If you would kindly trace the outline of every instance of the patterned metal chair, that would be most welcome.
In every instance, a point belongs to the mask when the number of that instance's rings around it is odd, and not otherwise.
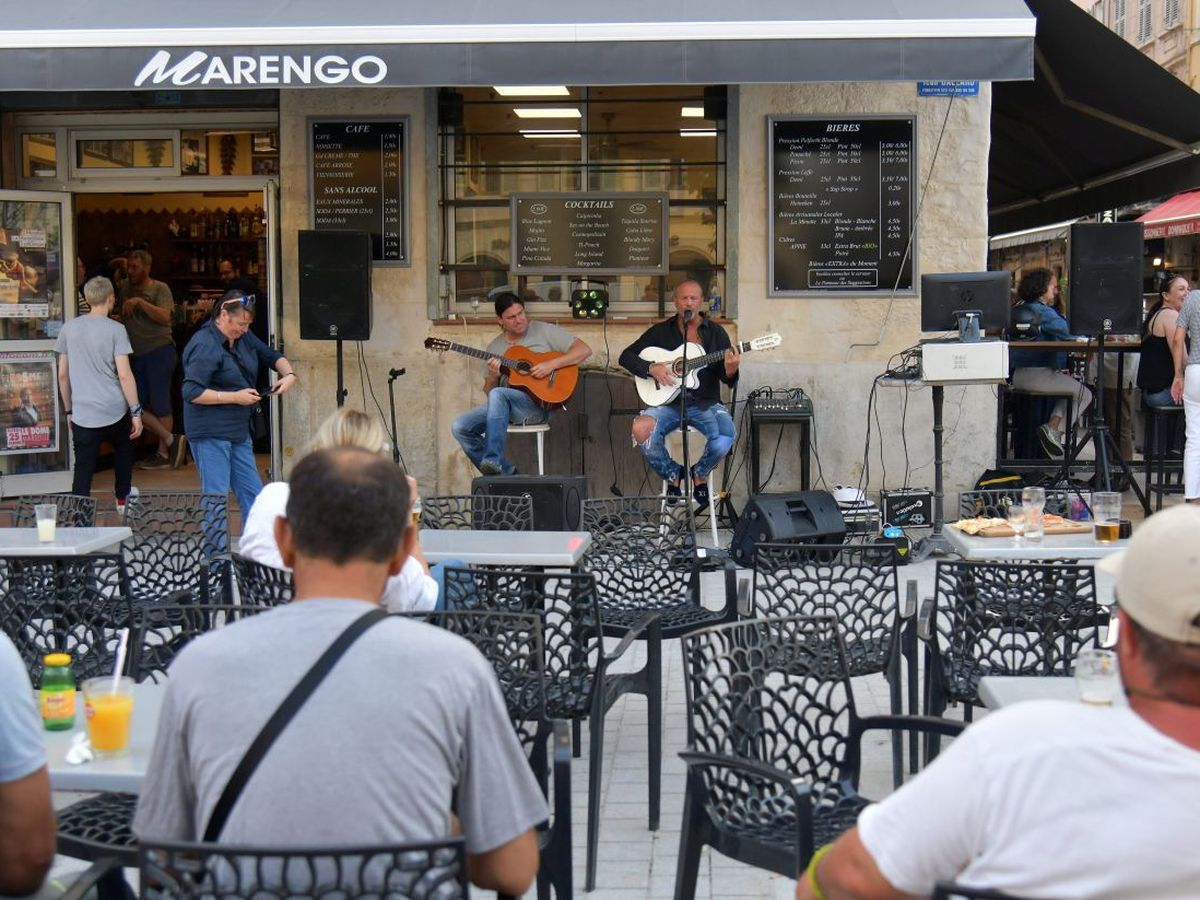
[[[965,491],[959,493],[959,515],[963,518],[982,516],[993,518],[1004,518],[1009,505],[1021,503],[1021,488],[1007,488]],[[1070,497],[1078,492],[1069,490],[1055,489],[1046,489],[1046,499],[1045,512],[1066,517],[1069,510]]]
[[[53,503],[57,506],[56,523],[62,527],[93,527],[96,523],[97,502],[93,497],[70,494],[40,494],[18,496],[12,515],[12,527],[32,527],[36,524],[35,505]]]
[[[948,704],[963,703],[965,721],[971,721],[974,707],[982,705],[978,695],[979,679],[986,675],[1072,675],[1074,658],[1081,648],[1097,646],[1101,631],[1109,622],[1109,612],[1097,604],[1094,569],[1090,565],[937,561],[935,595],[922,609],[918,630],[928,646],[926,713],[940,717]]]
[[[242,604],[269,607],[283,605],[291,601],[294,589],[291,571],[268,566],[234,553],[231,558],[233,575],[237,585],[239,599]]]
[[[213,602],[230,597],[228,550],[229,544],[228,497],[216,494],[157,492],[146,491],[129,498],[126,520],[134,535],[122,548],[129,581],[127,589],[134,606],[177,601],[189,597],[197,602]]]
[[[546,573],[497,569],[445,568],[447,607],[453,610],[485,609],[536,614],[541,618],[545,653],[546,713],[549,719],[589,723],[589,775],[586,889],[594,889],[600,820],[599,816],[605,715],[619,697],[631,693],[647,697],[648,721],[649,827],[652,831],[658,828],[661,781],[661,661],[657,617],[650,612],[621,630],[622,641],[610,651],[605,652],[602,636],[606,628],[593,577],[586,574]],[[609,667],[622,657],[635,640],[650,637],[646,664],[637,671],[612,674]]]
[[[798,615],[830,614],[836,618],[844,643],[851,677],[882,674],[889,684],[891,714],[902,713],[901,638],[904,625],[899,594],[896,551],[892,544],[814,545],[761,543],[756,546],[751,583],[749,618],[764,618]],[[898,734],[893,733],[894,777],[897,788],[902,780],[902,750]]]
[[[488,530],[533,531],[533,509],[532,496],[528,494],[514,495],[498,495],[472,494],[468,495],[442,495],[421,498],[422,507],[419,524],[421,528],[463,530],[467,529]]]
[[[373,898],[386,897],[396,900],[457,900],[468,896],[466,858],[461,837],[439,841],[374,847],[298,848],[273,848],[191,843],[145,843],[140,846],[138,862],[142,900],[190,900],[197,897],[251,897],[261,900],[290,900],[297,897]]]
[[[815,848],[832,840],[853,825],[869,801],[858,792],[862,736],[870,730],[913,730],[950,736],[961,732],[961,723],[910,716],[857,716],[844,646],[834,616],[818,615],[744,621],[697,631],[681,639],[685,669],[688,749],[680,755],[688,767],[675,900],[690,900],[694,896],[702,848],[706,845],[731,858],[796,879],[803,871]]]
[[[40,687],[45,653],[64,652],[71,654],[77,686],[89,678],[112,674],[121,631],[132,626],[131,604],[124,592],[121,557],[107,554],[79,557],[0,557],[0,624],[18,649],[35,688]],[[58,811],[58,852],[63,855],[95,862],[112,857],[134,866],[133,838],[129,826],[137,800],[134,794],[109,792],[91,796]]]
[[[182,649],[197,636],[218,629],[248,616],[267,611],[270,607],[256,604],[234,603],[207,603],[193,602],[186,595],[181,603],[161,603],[150,605],[133,605],[133,628],[130,639],[130,661],[126,672],[138,682],[148,681],[161,682],[166,678],[168,668]]]
[[[500,685],[510,717],[535,775],[547,797],[553,784],[553,811],[551,820],[538,834],[540,855],[538,882],[538,900],[549,900],[551,887],[559,900],[573,898],[572,831],[570,762],[571,758],[570,730],[566,721],[548,719],[546,715],[545,658],[541,614],[500,612],[492,610],[457,610],[439,613],[432,618],[438,625],[469,640],[492,665]]]
[[[628,626],[652,612],[659,616],[662,638],[670,639],[719,622],[733,621],[737,616],[736,567],[731,560],[720,561],[724,589],[723,606],[711,610],[701,603],[701,563],[688,527],[686,508],[680,503],[671,504],[659,496],[592,499],[583,501],[584,530],[592,533],[592,541],[581,563],[596,579],[605,634],[620,637]]]

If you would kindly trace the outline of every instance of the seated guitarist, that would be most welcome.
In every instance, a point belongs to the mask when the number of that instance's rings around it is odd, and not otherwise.
[[[676,385],[679,380],[669,366],[663,363],[650,364],[638,355],[649,346],[675,351],[685,342],[701,344],[704,354],[725,350],[724,363],[713,363],[698,370],[698,388],[684,390],[688,422],[707,439],[704,452],[691,468],[692,496],[701,510],[708,506],[709,498],[707,477],[733,446],[737,432],[732,418],[720,400],[719,380],[731,386],[737,381],[740,358],[723,327],[706,319],[700,310],[704,299],[702,286],[695,280],[686,280],[677,285],[673,293],[673,302],[678,314],[652,326],[634,343],[623,351],[619,359],[620,365],[637,377],[649,377],[662,386]],[[668,482],[667,494],[680,496],[684,473],[683,467],[668,454],[664,438],[682,425],[678,397],[669,403],[644,409],[633,422],[632,431],[634,439],[649,465]]]
[[[485,475],[516,474],[515,466],[506,458],[507,426],[511,424],[541,424],[547,420],[548,412],[533,396],[521,389],[509,387],[498,360],[494,358],[487,362],[488,371],[483,385],[487,398],[486,402],[457,418],[452,426],[452,433],[474,465]],[[488,352],[502,357],[512,345],[520,345],[539,353],[556,352],[562,355],[534,366],[529,374],[538,379],[549,377],[554,370],[583,362],[592,352],[588,345],[557,325],[529,319],[526,315],[524,302],[510,291],[496,295],[494,302],[497,319],[502,331],[487,347]]]

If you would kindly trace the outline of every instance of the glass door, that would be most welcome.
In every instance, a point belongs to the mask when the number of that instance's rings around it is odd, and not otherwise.
[[[69,226],[71,195],[63,193],[0,190],[0,498],[29,493],[70,491],[72,476],[71,440],[59,398],[54,344],[63,324],[76,313],[75,254],[72,230]]]

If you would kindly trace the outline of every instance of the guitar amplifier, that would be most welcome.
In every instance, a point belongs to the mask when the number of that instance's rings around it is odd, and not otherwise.
[[[523,494],[531,495],[533,503],[533,529],[543,531],[580,531],[582,520],[582,502],[587,496],[587,477],[582,475],[548,476],[477,476],[472,482],[472,494],[519,496]]]

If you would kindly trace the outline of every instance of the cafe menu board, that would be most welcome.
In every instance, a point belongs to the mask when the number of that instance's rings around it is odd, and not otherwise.
[[[913,293],[913,261],[916,247],[908,247],[913,221],[913,194],[916,183],[915,122],[914,118],[881,118],[773,117],[768,120],[769,218],[769,276],[772,296],[812,295],[832,292],[873,293]]]
[[[665,193],[589,193],[515,194],[511,196],[512,271],[525,274],[665,274],[667,270],[667,232],[668,198]]]
[[[310,174],[312,227],[316,230],[355,231],[371,233],[374,259],[375,263],[408,264],[406,135],[408,131],[407,118],[391,120],[310,120]]]

